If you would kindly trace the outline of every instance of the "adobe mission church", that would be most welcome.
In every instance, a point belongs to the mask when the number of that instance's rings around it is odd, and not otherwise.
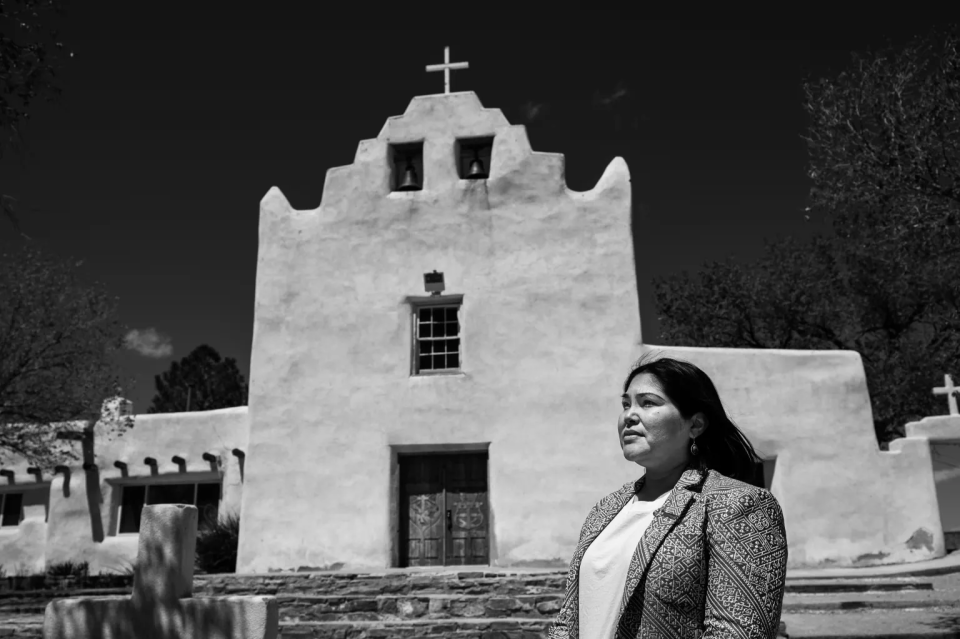
[[[241,517],[238,573],[301,569],[360,570],[421,566],[565,567],[571,557],[583,519],[596,500],[643,472],[622,458],[616,434],[622,379],[637,356],[652,350],[694,361],[715,379],[728,410],[767,460],[757,478],[778,497],[785,514],[792,567],[900,563],[944,555],[944,533],[931,466],[929,428],[921,423],[886,451],[877,449],[862,363],[857,353],[657,347],[642,344],[631,230],[631,184],[626,162],[615,157],[592,190],[576,193],[565,185],[563,155],[532,151],[524,127],[510,124],[498,109],[485,108],[472,91],[415,97],[402,115],[389,118],[376,138],[360,141],[353,163],[328,170],[318,209],[295,211],[276,187],[261,202],[249,406],[205,412],[137,416],[135,428],[119,440],[98,435],[82,463],[45,474],[13,459],[5,462],[1,495],[0,560],[8,572],[19,565],[35,571],[62,561],[88,561],[92,572],[120,569],[136,557],[140,509],[150,503],[194,503],[201,509],[201,527],[233,512]]]

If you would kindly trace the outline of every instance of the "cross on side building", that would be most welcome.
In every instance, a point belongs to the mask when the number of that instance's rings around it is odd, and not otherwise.
[[[960,389],[954,385],[952,378],[949,374],[944,374],[944,386],[933,388],[933,395],[947,395],[948,400],[949,414],[952,415],[956,415],[960,414],[960,410],[958,410],[957,398],[957,394]]]
[[[427,72],[444,71],[444,94],[450,94],[450,71],[469,68],[469,62],[460,62],[450,63],[450,47],[445,47],[444,52],[444,63],[425,66]]]

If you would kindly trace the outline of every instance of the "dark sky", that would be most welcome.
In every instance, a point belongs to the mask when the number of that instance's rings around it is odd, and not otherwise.
[[[649,277],[693,269],[707,260],[758,255],[765,237],[822,231],[822,221],[805,219],[807,184],[801,84],[805,74],[824,75],[844,68],[851,51],[903,42],[957,16],[946,1],[897,3],[910,9],[886,12],[878,2],[776,4],[777,13],[705,15],[693,5],[665,20],[643,10],[595,11],[549,2],[549,10],[524,10],[526,3],[315,2],[255,4],[248,10],[205,2],[175,5],[108,1],[68,3],[59,27],[69,52],[61,76],[62,100],[35,110],[27,135],[31,146],[25,161],[3,158],[0,188],[34,209],[23,211],[23,228],[41,247],[85,260],[85,271],[120,296],[122,319],[131,329],[155,329],[171,343],[174,360],[205,342],[238,361],[248,375],[252,335],[259,201],[271,186],[279,186],[296,209],[318,207],[326,168],[351,163],[359,140],[376,137],[386,117],[401,114],[413,96],[442,92],[442,74],[424,72],[424,65],[442,62],[443,46],[451,46],[452,61],[470,61],[470,70],[452,72],[453,90],[475,90],[484,106],[501,108],[511,123],[526,124],[534,150],[565,153],[569,187],[591,189],[613,156],[624,156],[632,172],[641,312],[645,342],[656,343],[658,329]],[[123,356],[124,367],[140,381],[133,398],[138,411],[145,410],[153,393],[152,376],[168,368],[172,357],[149,357],[130,351]],[[8,225],[0,228],[0,245],[16,241]]]

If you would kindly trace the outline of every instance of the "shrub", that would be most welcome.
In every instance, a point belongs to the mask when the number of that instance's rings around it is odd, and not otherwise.
[[[218,520],[214,527],[207,530],[199,531],[197,536],[195,565],[198,569],[206,573],[232,573],[236,571],[239,534],[239,517],[235,514],[230,514]]]
[[[48,566],[46,570],[46,575],[51,577],[60,578],[70,578],[68,577],[84,578],[88,576],[89,569],[89,565],[87,561],[77,562],[65,561]]]

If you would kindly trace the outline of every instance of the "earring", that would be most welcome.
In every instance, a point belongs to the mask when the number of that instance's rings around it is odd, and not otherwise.
[[[699,451],[695,439],[694,439],[690,447],[690,451],[691,455],[695,456],[698,455]]]

